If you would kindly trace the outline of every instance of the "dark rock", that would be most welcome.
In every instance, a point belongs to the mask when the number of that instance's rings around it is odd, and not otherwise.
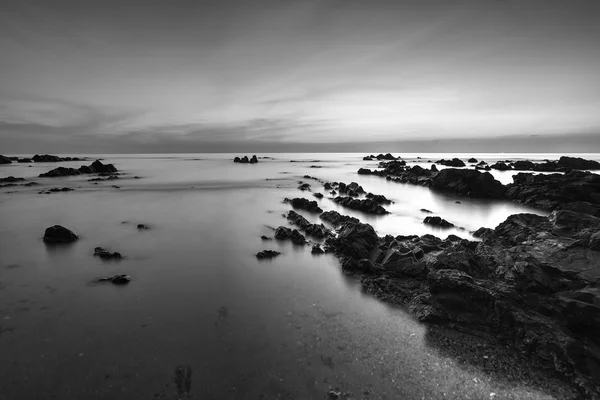
[[[367,175],[372,174],[372,171],[369,169],[364,168],[360,168],[357,173],[360,175]]]
[[[473,232],[472,235],[477,238],[484,238],[492,234],[494,231],[493,229],[482,227]]]
[[[365,197],[374,201],[379,204],[391,204],[392,202],[383,195],[373,195],[375,194],[368,192]]]
[[[18,163],[31,163],[32,161],[32,159],[28,158],[22,158],[17,160]]]
[[[234,160],[235,163],[237,163],[241,162],[241,159],[239,157],[235,157]]]
[[[138,230],[148,230],[151,228],[147,225],[143,224],[138,224],[137,227]]]
[[[469,158],[468,161],[468,163],[477,163],[478,161],[477,159],[473,158]]]
[[[314,254],[321,254],[325,253],[323,249],[317,244],[315,244],[312,246],[311,253]]]
[[[454,227],[454,224],[453,224],[438,216],[427,216],[423,221],[424,224],[426,224],[434,226],[443,228],[447,228]]]
[[[487,198],[499,198],[503,196],[506,188],[488,172],[482,173],[478,171],[469,169],[452,169],[448,168],[440,171],[431,180],[430,187],[435,190],[450,192],[460,195],[464,195],[472,197]]]
[[[438,172],[438,169],[436,165],[434,164],[432,164],[430,168],[431,171],[434,172]]]
[[[451,167],[462,167],[466,166],[464,162],[461,160],[457,158],[453,158],[452,160],[448,160],[442,159],[435,162],[435,163]]]
[[[324,211],[317,205],[319,204],[315,201],[311,201],[307,199],[303,198],[294,198],[290,200],[286,198],[283,202],[290,203],[293,208],[307,210],[305,211],[316,213],[320,213]]]
[[[68,229],[60,225],[54,225],[54,226],[47,228],[44,235],[43,240],[46,243],[52,244],[65,243],[70,243],[75,241],[79,238],[75,233]]]
[[[281,254],[282,253],[272,250],[263,250],[256,254],[256,256],[258,259],[273,258]]]
[[[433,213],[433,212],[427,209],[423,209],[425,208],[419,210],[422,212],[427,213]]]
[[[45,154],[44,155],[40,155],[36,154],[32,158],[33,161],[38,162],[59,162],[63,161],[63,159],[57,156]]]
[[[328,237],[333,235],[331,231],[326,227],[322,224],[312,224],[301,215],[290,209],[286,217],[290,222],[292,224],[299,227],[302,230],[306,232],[306,234],[313,236],[317,238],[323,238]]]
[[[12,160],[6,156],[0,155],[0,164],[11,164],[12,162]]]
[[[123,274],[118,274],[111,276],[97,279],[97,282],[110,282],[116,285],[122,285],[127,284],[131,281],[131,277],[127,275]]]
[[[88,167],[82,167],[80,168],[80,172],[85,173],[107,173],[111,174],[117,172],[117,168],[112,164],[103,164],[100,160],[96,160]],[[92,171],[90,172],[86,172],[90,170]],[[83,168],[84,170],[81,169]]]
[[[387,214],[390,213],[375,201],[370,199],[356,199],[349,197],[345,197],[339,196],[332,200],[345,207],[356,210],[371,214],[376,214],[380,215]]]
[[[528,170],[533,170],[536,164],[530,161],[526,160],[519,160],[521,161],[516,161],[512,163],[512,168],[515,170],[521,170],[519,171]]]
[[[64,192],[71,191],[75,190],[67,187],[62,187],[64,188],[53,188],[48,190],[48,192],[56,193],[57,192]]]
[[[1,178],[0,177],[0,182],[6,182],[13,183],[18,182],[25,181],[25,179],[20,177],[8,176],[9,177]]]
[[[511,167],[503,162],[499,161],[498,161],[490,167],[490,168],[502,171],[511,170]]]
[[[321,193],[315,193],[313,194],[316,198],[320,199],[323,198],[323,194]]]
[[[306,239],[298,230],[280,226],[275,231],[274,237],[279,240],[290,239],[294,244],[303,245],[307,243]]]
[[[55,177],[72,176],[79,175],[82,173],[76,169],[72,168],[63,167],[59,167],[57,168],[52,170],[46,173],[43,173],[38,176],[41,177]]]
[[[586,160],[582,158],[576,157],[572,157],[562,156],[558,161],[557,165],[560,167],[581,170],[596,170],[600,169],[600,162],[592,160]]]
[[[251,164],[258,163],[258,160],[256,155],[253,155],[250,160],[250,162]]]
[[[343,224],[350,223],[356,223],[361,222],[356,218],[340,214],[336,211],[326,211],[319,216],[320,218],[336,227],[337,227]]]
[[[271,240],[273,239],[264,235],[262,235],[261,238],[263,240]]]
[[[370,225],[357,222],[346,222],[340,229],[337,237],[327,239],[326,244],[329,248],[333,249],[335,253],[341,257],[356,259],[368,259],[372,250],[374,250],[378,242],[378,238],[374,230]]]
[[[309,190],[310,192],[311,185],[307,183],[302,183],[299,187],[298,185],[298,189],[302,191]]]
[[[112,253],[101,247],[96,247],[94,250],[94,256],[96,256],[102,259],[121,259],[122,255],[118,252],[112,252]]]

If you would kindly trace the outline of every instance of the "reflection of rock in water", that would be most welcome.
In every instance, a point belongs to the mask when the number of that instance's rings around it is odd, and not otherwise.
[[[175,370],[175,382],[177,390],[178,399],[188,398],[188,395],[191,389],[191,384],[192,368],[189,366],[178,366]]]

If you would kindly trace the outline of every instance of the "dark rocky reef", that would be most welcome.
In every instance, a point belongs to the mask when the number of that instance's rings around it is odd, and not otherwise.
[[[247,164],[247,163],[252,164],[258,163],[258,160],[255,154],[249,160],[247,156],[243,156],[242,158],[238,157],[235,157],[233,161],[236,163],[240,163]]]
[[[68,229],[60,225],[55,225],[46,229],[43,238],[43,242],[50,244],[55,244],[70,243],[75,241],[79,238],[75,233]]]
[[[454,169],[449,168],[440,171],[431,177],[429,185],[432,189],[445,192],[450,192],[458,195],[482,198],[501,198],[506,188],[488,172],[482,173],[476,170]]]
[[[435,162],[437,164],[439,164],[450,167],[463,167],[467,165],[461,160],[457,158],[453,158],[452,160],[448,160],[442,159]]]
[[[8,176],[9,177],[1,178],[0,177],[0,182],[13,183],[25,181],[25,179],[20,177]]]
[[[319,207],[317,202],[313,200],[313,201],[303,198],[295,198],[291,199],[285,198],[284,202],[291,204],[292,207],[298,209],[302,209],[306,211],[316,213],[320,213],[324,211]]]
[[[118,252],[111,252],[101,247],[96,247],[94,250],[94,256],[98,257],[102,259],[121,259],[122,255]]]
[[[116,285],[121,285],[128,284],[132,279],[131,277],[125,274],[117,274],[111,276],[97,279],[95,282],[108,282],[112,283]]]
[[[8,157],[1,155],[0,156],[0,164],[11,164],[12,162],[12,160]]]
[[[306,234],[320,239],[328,237],[333,236],[333,233],[326,227],[322,224],[312,224],[301,215],[290,209],[286,217],[290,222],[291,224],[296,226],[300,229],[304,231]]]
[[[357,199],[350,197],[345,197],[339,196],[335,198],[334,197],[333,201],[347,208],[364,212],[369,214],[373,214],[382,215],[390,213],[378,203],[371,199]]]
[[[311,185],[307,183],[301,183],[298,187],[299,190],[304,191],[308,190],[309,192],[311,189]]]
[[[424,224],[430,225],[442,228],[450,228],[455,226],[455,225],[442,218],[438,216],[427,216],[423,221]]]
[[[382,300],[406,306],[421,321],[457,330],[496,341],[526,355],[545,370],[561,375],[580,391],[582,398],[595,398],[600,392],[600,219],[589,215],[562,210],[554,212],[548,217],[529,214],[513,215],[494,229],[477,230],[484,241],[474,242],[451,235],[446,241],[431,235],[416,236],[378,237],[371,225],[355,222],[342,223],[338,236],[326,240],[326,249],[335,253],[345,272],[359,277],[365,290]]]
[[[356,223],[360,221],[356,218],[341,214],[336,211],[327,211],[322,213],[319,217],[323,220],[331,224],[332,226],[337,227],[343,224],[351,222]]]
[[[370,199],[374,201],[379,204],[390,204],[393,202],[392,201],[388,199],[383,195],[376,195],[370,192],[365,195],[366,199]]]
[[[274,237],[279,240],[286,240],[288,239],[292,241],[292,243],[299,245],[303,245],[307,243],[306,239],[298,230],[287,228],[289,227],[279,226],[275,231]]]
[[[324,188],[328,190],[335,189],[340,193],[346,194],[350,196],[356,197],[367,192],[356,182],[352,182],[349,184],[342,182],[324,182]]]
[[[256,254],[256,257],[259,259],[268,259],[273,258],[281,254],[282,253],[272,250],[263,250]]]
[[[39,177],[53,177],[72,176],[84,174],[91,174],[95,173],[107,175],[111,175],[117,173],[117,168],[112,164],[103,164],[101,161],[97,160],[88,166],[81,166],[79,169],[63,167],[59,167],[48,172],[40,174]]]
[[[372,155],[367,156],[363,157],[363,160],[367,161],[370,160],[395,160],[401,158],[399,157],[395,157],[389,153],[385,154],[385,155],[380,153],[380,154],[376,156]]]
[[[501,171],[511,170],[512,169],[511,166],[510,166],[505,163],[501,161],[499,161],[489,167],[492,169],[495,169]]]

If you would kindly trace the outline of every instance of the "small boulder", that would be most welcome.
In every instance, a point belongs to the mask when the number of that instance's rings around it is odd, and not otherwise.
[[[273,258],[281,254],[282,253],[272,250],[263,250],[256,254],[256,257],[259,259],[268,259]]]
[[[447,228],[454,227],[454,224],[453,224],[438,216],[427,216],[423,221],[424,224],[426,224],[443,228]]]
[[[75,241],[79,238],[75,233],[68,229],[60,225],[54,225],[54,226],[47,228],[44,235],[43,240],[46,243],[53,244],[70,243]]]
[[[110,282],[116,285],[120,285],[127,284],[131,281],[131,277],[125,274],[118,274],[111,276],[97,279],[97,282]]]
[[[94,256],[96,256],[102,259],[121,259],[122,255],[118,252],[112,252],[112,253],[101,247],[96,247],[94,250]]]

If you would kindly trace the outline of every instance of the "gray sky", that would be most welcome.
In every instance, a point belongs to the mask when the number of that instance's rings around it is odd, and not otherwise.
[[[3,0],[0,11],[0,152],[104,152],[239,151],[264,148],[270,151],[355,151],[414,147],[415,151],[451,151],[457,142],[474,151],[563,151],[600,151],[600,0],[397,0],[163,1],[101,1]]]

